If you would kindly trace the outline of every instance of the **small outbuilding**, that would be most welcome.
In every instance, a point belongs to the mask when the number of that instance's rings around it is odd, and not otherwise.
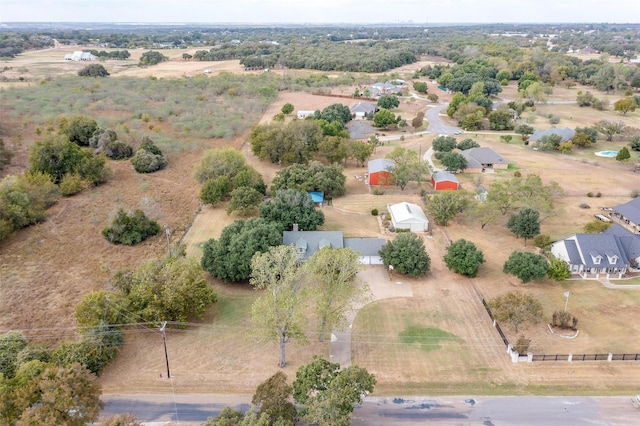
[[[395,169],[395,162],[388,159],[375,159],[368,162],[368,181],[369,185],[382,185],[389,186],[396,184],[394,171]]]
[[[431,182],[433,187],[435,191],[446,190],[458,190],[459,186],[459,183],[456,177],[452,174],[447,172],[441,171],[436,171],[432,176]]]
[[[392,223],[395,229],[406,229],[412,232],[427,232],[429,222],[421,207],[415,204],[406,202],[402,202],[397,204],[388,204],[387,208],[390,215]]]

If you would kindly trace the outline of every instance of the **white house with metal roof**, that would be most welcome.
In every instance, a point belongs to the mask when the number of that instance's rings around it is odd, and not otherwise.
[[[65,60],[72,61],[91,61],[97,59],[94,55],[89,52],[79,51],[74,51],[73,53],[67,54],[64,57]]]
[[[413,232],[423,232],[427,231],[429,222],[421,207],[415,204],[406,202],[403,202],[392,205],[390,204],[386,205],[391,218],[392,223],[395,229],[407,229]]]

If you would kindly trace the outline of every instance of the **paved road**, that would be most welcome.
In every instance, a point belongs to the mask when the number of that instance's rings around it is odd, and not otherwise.
[[[450,135],[463,131],[460,128],[446,124],[440,119],[439,115],[443,113],[447,109],[449,104],[447,103],[426,109],[425,118],[429,122],[428,133]]]
[[[575,426],[629,426],[639,424],[640,410],[633,407],[629,397],[476,397],[449,396],[445,397],[369,397],[354,412],[352,426],[382,426],[430,424],[439,425],[527,426],[552,425]],[[101,416],[105,417],[117,413],[130,412],[146,424],[164,424],[171,421],[186,423],[204,422],[209,416],[216,416],[224,407],[229,406],[242,411],[249,409],[251,396],[179,395],[102,395],[106,404]]]

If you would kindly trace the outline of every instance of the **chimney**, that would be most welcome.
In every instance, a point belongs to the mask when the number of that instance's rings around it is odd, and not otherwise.
[[[293,225],[293,230],[294,232],[298,232],[299,228],[298,230],[298,225],[299,224],[295,223]]]

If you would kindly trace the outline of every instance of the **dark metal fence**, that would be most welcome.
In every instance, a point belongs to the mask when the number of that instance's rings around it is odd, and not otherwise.
[[[599,354],[575,354],[571,355],[571,361],[574,362],[584,361],[640,361],[640,354],[629,354],[601,353]],[[569,361],[569,354],[534,354],[530,357],[532,362],[549,361]],[[502,330],[499,324],[495,319],[487,303],[483,297],[480,297],[486,311],[491,319],[494,323],[495,327],[506,346],[509,347],[509,342],[506,336]]]

